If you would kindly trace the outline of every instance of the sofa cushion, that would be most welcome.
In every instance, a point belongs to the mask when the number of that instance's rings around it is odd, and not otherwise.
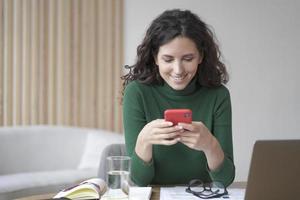
[[[100,131],[90,131],[86,140],[83,156],[82,156],[78,169],[98,168],[101,156],[101,154],[104,148],[108,145],[112,143],[124,143],[124,137],[122,134],[110,132],[111,131],[102,130],[98,130]]]

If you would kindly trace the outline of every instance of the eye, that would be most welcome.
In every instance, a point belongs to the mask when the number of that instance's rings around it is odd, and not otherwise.
[[[169,63],[170,63],[174,60],[172,59],[164,59],[164,62]]]
[[[185,61],[190,62],[195,58],[191,57],[186,57],[182,59]]]

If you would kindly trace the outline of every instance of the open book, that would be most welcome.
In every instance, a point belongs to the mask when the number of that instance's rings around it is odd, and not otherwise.
[[[99,178],[92,178],[78,184],[71,187],[63,190],[53,197],[54,199],[57,198],[63,198],[83,200],[86,199],[100,199],[102,195],[106,192],[107,188],[107,185],[104,180],[103,180]]]
[[[88,200],[97,199],[106,200],[114,198],[116,199],[123,200],[128,199],[128,193],[131,200],[149,200],[151,197],[152,187],[131,187],[127,186],[121,189],[112,189],[108,191],[106,182],[99,178],[92,178],[78,184],[68,188],[61,191],[56,195],[52,198],[55,199],[64,198],[74,200]]]

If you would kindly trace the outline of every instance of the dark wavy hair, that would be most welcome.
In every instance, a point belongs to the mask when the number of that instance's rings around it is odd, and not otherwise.
[[[128,83],[134,80],[147,84],[162,84],[164,82],[159,73],[157,65],[155,63],[155,57],[157,56],[160,46],[164,45],[179,36],[186,37],[194,41],[200,54],[203,58],[201,64],[199,64],[195,78],[197,78],[200,85],[208,87],[216,87],[228,82],[228,74],[225,66],[220,60],[221,54],[217,43],[215,40],[213,33],[205,23],[195,14],[188,10],[183,10],[175,9],[173,10],[168,10],[164,12],[153,21],[148,29],[142,43],[137,48],[137,58],[136,63],[132,66],[125,65],[125,68],[130,70],[127,74],[121,77],[123,81],[123,91]]]

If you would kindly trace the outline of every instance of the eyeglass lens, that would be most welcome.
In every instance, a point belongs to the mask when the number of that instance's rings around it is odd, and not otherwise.
[[[190,180],[189,186],[186,191],[193,194],[198,197],[206,199],[209,198],[219,197],[223,195],[227,194],[227,191],[223,184],[219,182],[204,183],[200,180],[192,180],[191,182]]]

